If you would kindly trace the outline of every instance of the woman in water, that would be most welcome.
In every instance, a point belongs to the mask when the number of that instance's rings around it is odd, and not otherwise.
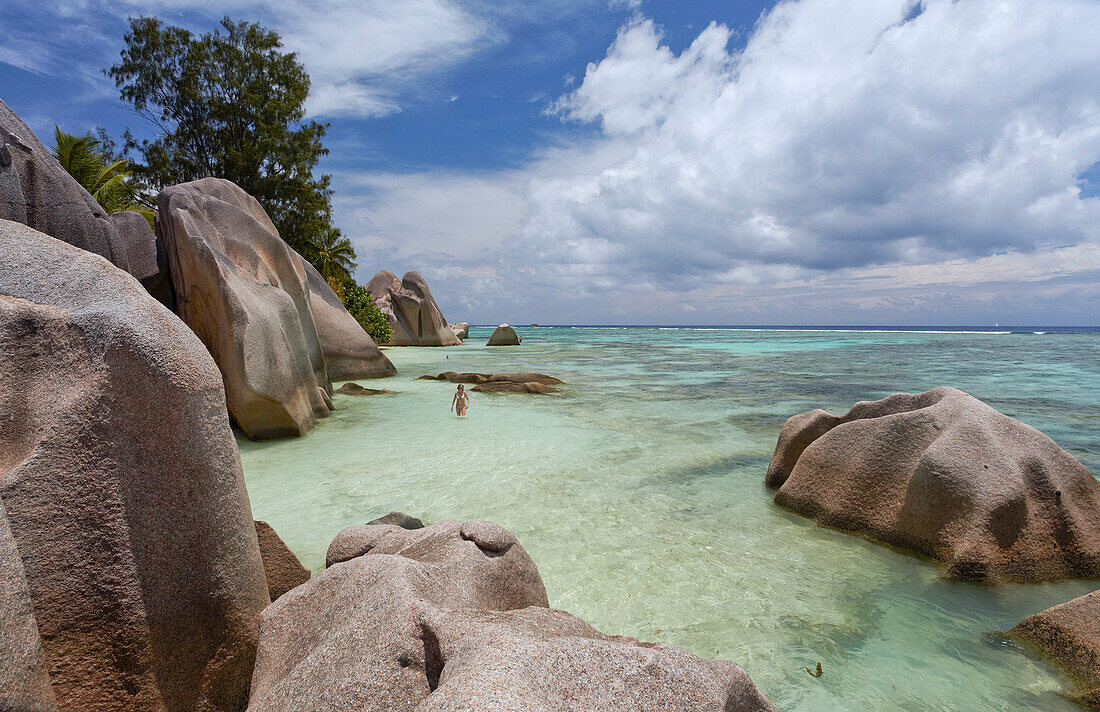
[[[457,415],[461,416],[465,416],[469,403],[469,399],[468,394],[464,391],[464,386],[460,384],[458,386],[452,402],[451,410],[454,412],[457,405]]]

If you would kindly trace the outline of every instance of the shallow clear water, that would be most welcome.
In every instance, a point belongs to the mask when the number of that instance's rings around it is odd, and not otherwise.
[[[537,562],[553,605],[568,610],[607,632],[678,645],[704,657],[732,659],[745,667],[762,690],[787,712],[857,710],[1074,710],[1055,671],[995,637],[1026,616],[1096,588],[1098,581],[988,587],[944,581],[934,564],[809,522],[774,505],[762,477],[785,417],[819,406],[840,413],[859,400],[953,384],[1047,433],[1095,473],[1100,472],[1100,334],[999,334],[539,328],[518,330],[526,339],[520,348],[481,348],[490,330],[475,328],[466,347],[387,350],[402,375],[365,384],[397,391],[396,395],[359,398],[336,394],[337,412],[302,439],[269,443],[240,442],[254,516],[269,521],[309,568],[322,570],[326,545],[341,528],[398,509],[430,521],[490,519],[510,528]],[[473,394],[468,418],[450,415],[452,384],[412,379],[444,371],[537,371],[567,380],[563,396]],[[814,679],[802,669],[821,662],[825,675]]]

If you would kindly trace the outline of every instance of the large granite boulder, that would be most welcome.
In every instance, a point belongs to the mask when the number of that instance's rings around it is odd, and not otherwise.
[[[1100,591],[1095,591],[1041,612],[1028,618],[1009,631],[1010,635],[1024,641],[1064,669],[1073,680],[1075,696],[1090,709],[1100,710]]]
[[[465,322],[461,322],[459,323],[451,324],[449,325],[456,337],[462,340],[469,339],[469,334],[470,324]]]
[[[381,524],[344,529],[329,549],[330,568],[285,596],[265,611],[249,710],[259,712],[353,709],[363,712],[425,712],[606,710],[612,712],[764,712],[775,710],[734,663],[703,661],[679,649],[602,634],[569,614],[548,609],[543,586],[533,563],[508,531],[489,522],[442,523],[411,531]]]
[[[485,346],[511,346],[520,345],[522,340],[516,333],[514,329],[507,324],[502,324],[495,328]]]
[[[295,587],[304,583],[310,579],[311,573],[302,564],[281,538],[267,522],[256,520],[255,525],[257,537],[270,599],[273,601]]]
[[[992,582],[1052,580],[1100,575],[1100,483],[1076,460],[1041,432],[1003,414],[960,390],[943,387],[920,394],[895,394],[879,401],[858,403],[845,415],[836,417],[819,410],[792,417],[784,426],[768,470],[767,484],[779,487],[775,502],[829,526],[862,534],[868,538],[915,551],[945,563],[948,577]]]
[[[6,532],[0,532],[0,567],[7,591],[0,636],[0,671],[21,658],[34,670],[35,642],[18,596],[31,603],[42,659],[60,710],[238,710],[245,703],[257,640],[257,620],[270,601],[236,445],[227,417],[221,377],[206,348],[185,325],[127,275],[100,257],[13,222],[0,220],[0,411],[5,419],[0,444],[0,502],[6,515]],[[10,557],[13,543],[22,562],[22,583]],[[40,689],[41,677],[24,678],[24,689]],[[11,605],[22,608],[15,628],[9,626]]]
[[[130,270],[126,248],[114,224],[104,210],[80,184],[64,170],[56,159],[27,126],[4,102],[0,100],[0,218],[20,222],[79,248],[99,254],[124,270]]]
[[[207,178],[165,189],[158,197],[158,224],[168,255],[179,315],[208,348],[223,375],[229,414],[249,438],[266,439],[302,435],[314,426],[316,419],[328,415],[331,386],[310,303],[311,299],[304,262],[282,239],[259,203],[236,185],[223,179]]]
[[[333,381],[339,381],[358,378],[378,378],[396,375],[396,369],[370,336],[347,310],[338,296],[321,275],[309,262],[303,259],[302,263],[306,272],[313,316],[324,355],[329,378]]]
[[[387,345],[400,346],[447,346],[460,345],[461,341],[447,323],[433,297],[424,279],[418,272],[410,271],[399,281],[395,275],[387,271],[379,271],[365,287],[372,295],[377,306],[386,314],[393,329],[393,336]]]

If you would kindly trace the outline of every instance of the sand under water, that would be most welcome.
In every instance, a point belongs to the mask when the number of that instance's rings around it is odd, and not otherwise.
[[[448,348],[388,348],[400,376],[364,384],[397,392],[371,397],[334,396],[338,410],[303,439],[240,444],[254,517],[269,521],[308,567],[321,571],[327,544],[341,528],[399,509],[429,521],[489,519],[513,530],[540,567],[552,605],[575,613],[604,631],[681,646],[698,655],[738,661],[767,695],[787,712],[833,712],[837,710],[1073,710],[1058,673],[997,635],[1032,613],[1099,587],[1100,581],[990,587],[944,581],[936,564],[814,524],[774,505],[762,479],[785,417],[819,406],[841,413],[856,401],[944,385],[957,386],[1047,433],[1095,473],[1100,472],[1100,334],[971,333],[575,328],[520,328],[522,347],[483,348],[491,329],[474,328],[467,346]],[[443,371],[537,371],[566,379],[561,396],[472,394],[469,416],[460,420],[448,411],[454,385],[414,378]],[[806,674],[820,662],[822,677]]]

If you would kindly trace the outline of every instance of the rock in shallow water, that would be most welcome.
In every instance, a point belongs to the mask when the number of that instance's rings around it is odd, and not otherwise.
[[[424,528],[424,524],[420,519],[404,513],[395,511],[373,520],[369,521],[367,525],[395,525],[408,530],[420,529]]]
[[[270,601],[235,441],[226,414],[222,379],[206,348],[177,317],[156,301],[131,277],[100,257],[15,223],[0,220],[0,411],[5,422],[0,444],[0,501],[23,568],[24,587],[0,552],[1,577],[29,597],[50,687],[61,709],[142,711],[151,709],[236,711],[245,703],[255,651],[259,613]],[[0,633],[0,679],[7,690],[6,662],[37,657],[28,646],[25,616],[17,628]]]
[[[507,324],[502,324],[495,328],[485,346],[509,346],[520,345],[522,339],[518,336],[513,328]]]
[[[333,710],[436,712],[580,712],[766,712],[775,710],[735,663],[704,661],[677,648],[604,635],[568,613],[549,609],[538,570],[511,533],[490,522],[444,522],[411,532],[392,526],[349,527],[340,533],[329,549],[330,569],[287,595],[264,612],[250,712]]]
[[[301,258],[287,246],[258,202],[230,181],[211,178],[166,188],[158,197],[159,224],[168,254],[179,314],[211,352],[223,374],[229,414],[250,439],[266,439],[302,435],[330,411],[318,389],[331,389],[313,315],[307,277]]]
[[[1100,591],[1095,591],[1041,612],[1028,618],[1013,628],[1009,634],[1025,641],[1050,658],[1070,674],[1076,686],[1075,696],[1091,709],[1100,710]]]
[[[393,391],[382,389],[370,389],[353,382],[346,382],[336,392],[346,395],[360,396],[383,395],[392,394]]]
[[[346,527],[329,547],[329,569],[271,606],[263,615],[250,712],[333,710],[436,712],[559,712],[572,711],[643,712],[766,712],[775,710],[734,662],[703,660],[671,646],[645,644],[631,638],[605,635],[566,612],[550,610],[537,568],[508,530],[488,522],[444,522],[411,532],[395,526]]]
[[[377,273],[366,286],[381,311],[386,314],[393,329],[393,335],[388,344],[395,346],[454,346],[462,343],[444,318],[425,281],[419,273],[414,271],[407,272],[400,281],[392,273],[383,270]]]
[[[767,484],[780,487],[775,502],[826,525],[859,533],[876,540],[915,551],[946,563],[948,577],[986,581],[1039,581],[1100,575],[1100,483],[1076,460],[1041,432],[1002,414],[968,394],[953,388],[938,388],[922,394],[896,394],[879,401],[857,403],[847,414],[838,417],[819,410],[791,417],[783,427],[767,473]]]

